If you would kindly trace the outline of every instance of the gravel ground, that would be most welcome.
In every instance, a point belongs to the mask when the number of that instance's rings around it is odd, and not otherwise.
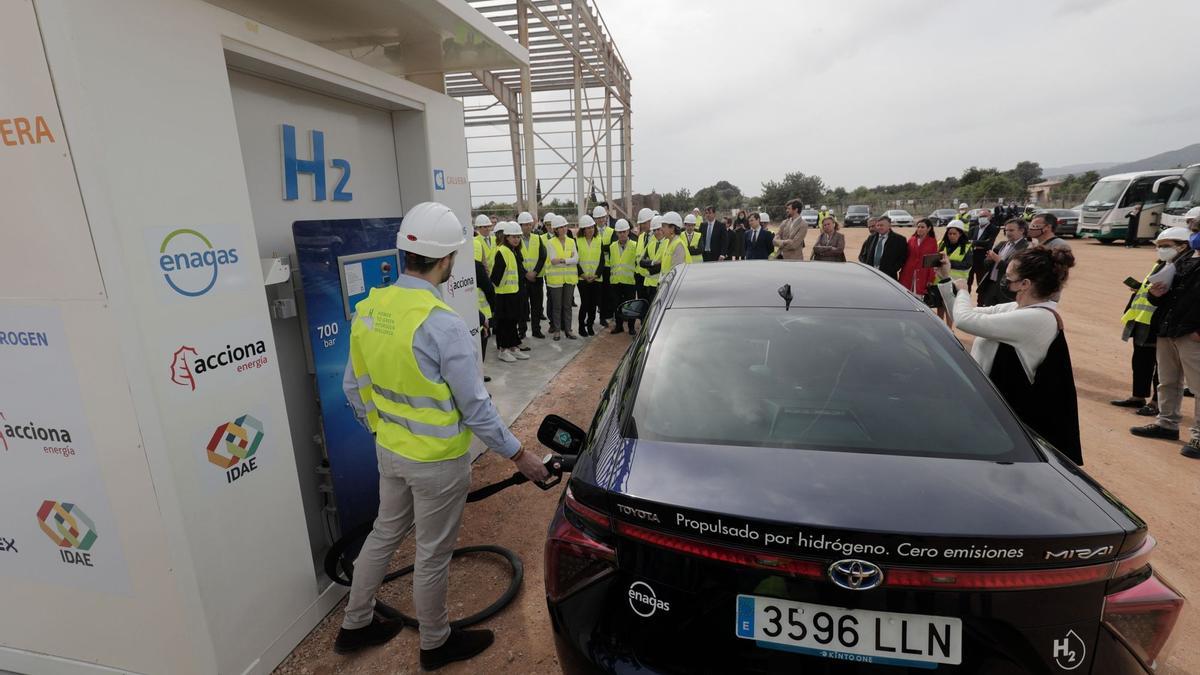
[[[1200,599],[1200,539],[1194,535],[1194,518],[1200,506],[1200,463],[1179,456],[1177,443],[1131,437],[1127,429],[1146,420],[1109,405],[1107,400],[1129,395],[1129,346],[1121,341],[1119,319],[1129,293],[1121,282],[1127,275],[1140,279],[1154,262],[1153,250],[1146,246],[1132,250],[1084,240],[1070,242],[1079,261],[1064,293],[1062,308],[1077,381],[1086,470],[1147,521],[1159,544],[1154,560],[1156,568],[1187,597]],[[525,562],[525,585],[513,604],[486,624],[496,632],[497,643],[477,659],[445,669],[450,673],[550,673],[559,671],[543,597],[542,544],[559,494],[522,486],[468,507],[459,545],[496,542],[516,551]],[[530,449],[537,449],[536,429],[545,414],[554,412],[587,427],[600,394],[628,343],[628,336],[598,336],[551,383],[517,420],[512,430]],[[278,669],[278,673],[417,673],[417,631],[408,629],[388,645],[354,657],[335,656],[330,648],[342,610],[339,606]],[[483,560],[465,560],[452,565],[451,614],[458,617],[486,604],[501,592],[508,579],[500,567]],[[1174,675],[1200,672],[1200,615],[1190,603],[1174,632],[1174,651],[1159,672]],[[475,466],[475,485],[490,483],[511,473],[510,463],[488,454]],[[853,258],[867,235],[863,228],[846,230],[848,257]],[[400,582],[384,590],[384,598],[405,606],[410,587]],[[1191,399],[1185,401],[1185,424],[1191,424]],[[402,548],[396,561],[411,561],[411,551]],[[810,245],[817,234],[809,231]]]

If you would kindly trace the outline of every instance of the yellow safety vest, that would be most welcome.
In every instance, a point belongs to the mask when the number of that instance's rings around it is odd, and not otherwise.
[[[677,236],[672,239],[664,239],[660,248],[661,269],[660,274],[665,275],[673,268],[673,254],[676,249],[682,248],[684,253],[684,263],[691,263],[691,257],[685,241],[682,237]]]
[[[689,249],[688,253],[690,258],[689,262],[699,262],[700,258],[696,255],[691,255],[691,249],[694,248],[699,249],[699,244],[702,234],[700,231],[696,230],[689,234],[686,230],[681,234],[684,240]]]
[[[599,237],[604,248],[606,251],[614,239],[614,230],[612,226],[607,226],[599,233]]]
[[[967,280],[971,268],[972,260],[972,246],[969,242],[964,245],[960,246],[953,252],[947,255],[949,261],[951,265],[951,279],[958,279]],[[939,252],[945,253],[947,250],[945,242],[939,242]]]
[[[1148,302],[1148,297],[1150,285],[1149,278],[1153,270],[1146,276],[1130,304],[1129,308],[1122,317],[1123,324],[1131,321],[1148,325],[1151,323],[1151,319],[1156,307]]]
[[[636,244],[632,241],[627,241],[623,251],[619,241],[615,241],[609,246],[610,284],[629,285],[635,285],[635,268],[638,257]]]
[[[566,284],[578,284],[577,266],[573,265],[553,265],[547,264],[546,283],[550,288],[558,288]],[[549,240],[548,257],[565,260],[575,256],[577,250],[574,240],[569,238],[565,239],[565,245],[556,238]]]
[[[357,313],[351,329],[350,348],[352,368],[358,383],[358,391],[366,408],[368,426],[375,433],[377,444],[407,459],[425,462],[450,460],[467,453],[472,437],[455,405],[449,385],[431,381],[422,373],[413,351],[413,336],[433,310],[454,311],[430,291],[389,286],[371,289],[368,297],[357,305]]]
[[[522,240],[521,250],[523,266],[525,271],[532,271],[535,269],[543,243],[541,237],[532,234],[528,237],[528,241]]]
[[[660,240],[652,233],[646,233],[639,241],[639,252],[638,259],[640,260],[645,257],[652,261],[659,260],[661,244]],[[643,286],[648,287],[657,287],[661,272],[657,273],[652,273],[639,265],[638,269],[644,278]]]
[[[476,285],[477,305],[480,312],[484,316],[485,320],[493,318],[493,313],[489,303],[485,294],[479,287],[478,282]]]
[[[479,262],[482,262],[489,273],[492,268],[496,247],[495,239],[491,236],[486,237],[476,234],[473,239],[474,259]]]
[[[584,274],[591,275],[595,275],[600,265],[603,248],[600,238],[593,236],[590,243],[586,237],[581,236],[575,240],[579,253],[579,264]]]
[[[519,272],[516,257],[512,250],[506,245],[500,245],[495,254],[504,258],[505,270],[500,283],[496,286],[495,291],[498,294],[514,294],[519,292]]]

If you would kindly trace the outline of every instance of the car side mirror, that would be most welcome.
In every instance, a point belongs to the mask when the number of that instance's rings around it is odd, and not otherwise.
[[[618,309],[622,319],[629,320],[643,320],[649,308],[649,300],[640,298],[627,301],[621,304]]]
[[[537,434],[538,441],[560,455],[578,455],[582,450],[586,435],[584,431],[572,423],[556,415],[550,414],[543,419]]]

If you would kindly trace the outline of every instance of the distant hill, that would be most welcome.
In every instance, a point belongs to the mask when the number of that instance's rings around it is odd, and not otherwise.
[[[1120,164],[1120,162],[1095,162],[1091,163],[1084,163],[1043,169],[1043,176],[1047,179],[1059,177],[1064,177],[1068,175],[1078,175],[1092,170],[1101,172],[1113,166]]]
[[[1109,167],[1106,171],[1110,174],[1159,169],[1168,169],[1178,167],[1186,167],[1192,164],[1200,163],[1200,143],[1196,143],[1177,150],[1170,151],[1139,160]]]

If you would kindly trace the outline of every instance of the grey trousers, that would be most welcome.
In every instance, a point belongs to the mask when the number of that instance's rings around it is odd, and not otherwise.
[[[1188,336],[1179,338],[1157,338],[1157,365],[1159,381],[1158,389],[1160,414],[1157,420],[1157,425],[1170,429],[1178,429],[1181,419],[1182,391],[1185,385],[1195,386],[1200,385],[1200,342]],[[1196,397],[1194,413],[1195,418],[1191,431],[1191,439],[1200,439],[1200,397]]]
[[[572,327],[572,304],[575,288],[574,284],[563,284],[560,288],[548,288],[550,295],[550,305],[549,312],[550,332],[570,331]]]
[[[380,502],[376,521],[354,564],[354,575],[342,627],[348,629],[363,628],[371,623],[377,590],[402,539],[415,527],[416,544],[413,589],[414,604],[420,627],[420,649],[432,649],[443,645],[450,633],[447,600],[449,563],[457,538],[470,480],[470,453],[452,460],[433,462],[412,461],[377,445],[376,450],[380,476]]]

